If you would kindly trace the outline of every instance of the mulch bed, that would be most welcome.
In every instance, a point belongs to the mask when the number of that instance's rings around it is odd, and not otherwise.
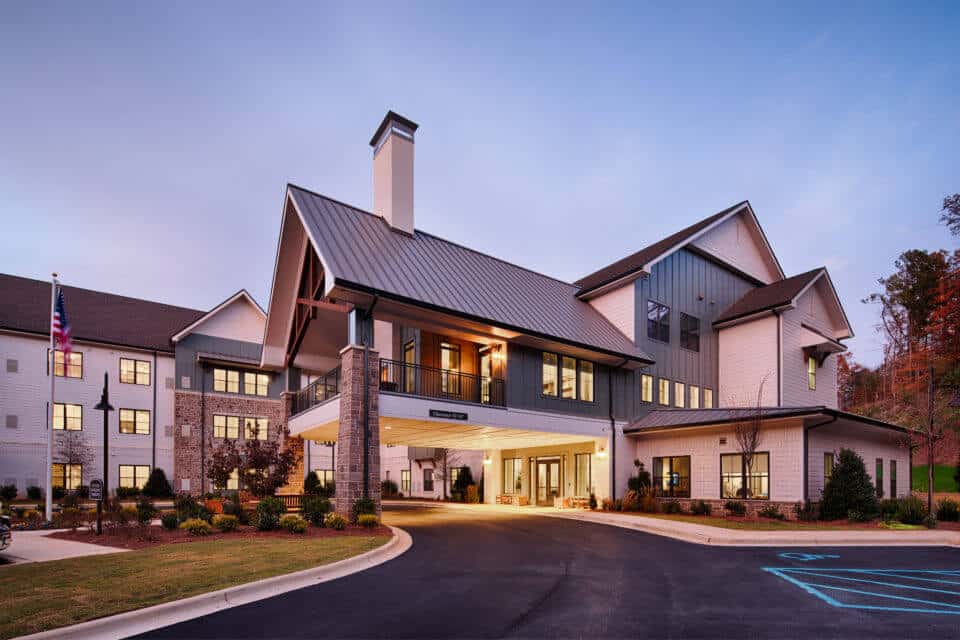
[[[341,531],[325,528],[310,526],[304,534],[293,534],[283,530],[261,532],[250,526],[241,526],[236,531],[225,533],[217,531],[205,536],[194,536],[181,529],[169,530],[153,524],[145,531],[136,526],[115,530],[104,529],[103,534],[98,536],[94,532],[85,530],[61,530],[53,533],[48,537],[135,550],[159,545],[216,540],[226,538],[230,539],[245,538],[283,538],[296,539],[353,536],[392,536],[392,530],[383,525],[373,528],[368,528],[352,525]]]

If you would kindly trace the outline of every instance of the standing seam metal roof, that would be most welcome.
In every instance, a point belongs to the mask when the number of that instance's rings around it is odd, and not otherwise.
[[[484,320],[494,324],[638,360],[653,361],[590,305],[576,298],[577,286],[532,271],[418,230],[411,235],[393,230],[381,217],[290,184],[290,193],[336,282],[347,286],[354,285]]]

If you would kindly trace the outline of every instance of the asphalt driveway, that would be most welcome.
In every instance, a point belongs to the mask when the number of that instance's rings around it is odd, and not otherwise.
[[[420,507],[396,507],[385,513],[386,520],[411,532],[414,546],[400,558],[356,575],[161,629],[144,636],[152,638],[233,638],[614,637],[778,637],[960,638],[960,550],[947,548],[726,548],[706,547],[619,528],[553,518]]]

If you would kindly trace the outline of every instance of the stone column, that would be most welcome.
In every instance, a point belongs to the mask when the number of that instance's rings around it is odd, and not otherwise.
[[[286,436],[283,444],[295,453],[295,462],[288,476],[286,485],[279,490],[278,494],[293,494],[298,495],[304,493],[305,471],[305,462],[304,451],[306,444],[304,440],[297,436]],[[281,399],[283,422],[279,427],[282,431],[286,431],[293,407],[294,392],[284,391],[281,395]]]
[[[336,489],[335,510],[346,517],[350,516],[354,502],[363,496],[364,482],[364,374],[363,366],[364,347],[351,345],[341,351],[339,436],[336,449],[335,472]],[[380,481],[379,412],[379,356],[377,351],[368,348],[366,369],[368,408],[367,421],[369,432],[367,443],[368,461],[367,475],[368,481],[368,496],[375,501],[378,516],[381,502]]]

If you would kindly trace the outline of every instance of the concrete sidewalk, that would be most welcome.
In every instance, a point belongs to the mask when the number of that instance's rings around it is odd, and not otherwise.
[[[54,530],[40,530],[36,531],[16,531],[12,533],[13,540],[11,546],[0,554],[0,558],[13,563],[39,562],[94,555],[108,554],[129,551],[126,549],[59,539],[48,537]]]

